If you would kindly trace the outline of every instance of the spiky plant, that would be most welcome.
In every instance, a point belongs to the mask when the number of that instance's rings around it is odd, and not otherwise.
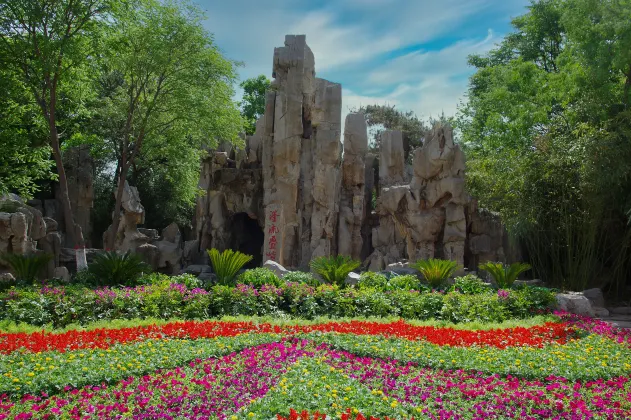
[[[486,271],[492,276],[498,288],[507,288],[511,287],[520,274],[532,268],[528,263],[514,263],[508,266],[500,262],[487,262],[479,265],[479,269]]]
[[[139,278],[144,274],[152,271],[150,266],[142,260],[138,254],[127,252],[121,255],[115,251],[108,251],[97,254],[94,258],[93,262],[89,265],[88,270],[95,283],[100,286],[117,286],[121,285],[128,286],[135,286]]]
[[[450,278],[460,266],[455,261],[438,259],[432,259],[420,260],[411,266],[419,271],[427,282],[432,288],[438,288],[442,286],[448,278]]]
[[[217,277],[218,284],[227,286],[234,285],[234,280],[237,273],[242,269],[244,265],[251,261],[253,257],[250,255],[228,249],[220,253],[217,249],[214,248],[206,251],[209,256],[215,273]]]
[[[361,265],[360,261],[352,260],[352,257],[339,255],[338,256],[324,257],[318,257],[310,262],[310,266],[313,271],[320,275],[325,282],[329,284],[336,284],[341,287],[345,287],[345,281],[349,273],[356,269]]]
[[[27,283],[32,283],[36,281],[39,274],[46,266],[51,259],[52,255],[44,253],[31,254],[27,255],[9,254],[0,255],[0,259],[10,266],[15,275],[17,281]]]

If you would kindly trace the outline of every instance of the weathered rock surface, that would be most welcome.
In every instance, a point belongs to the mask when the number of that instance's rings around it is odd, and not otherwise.
[[[40,211],[23,203],[17,196],[5,196],[0,198],[0,253],[13,253],[23,255],[35,252],[38,241],[46,235],[46,224]]]
[[[80,146],[68,148],[63,154],[64,166],[66,172],[68,187],[68,192],[73,212],[74,222],[81,227],[84,238],[85,245],[91,247],[92,225],[91,215],[94,198],[94,188],[93,184],[94,168],[94,162],[90,152],[90,145],[82,145]],[[64,212],[58,212],[59,216]]]
[[[144,223],[145,211],[141,203],[137,188],[129,185],[125,180],[121,205],[121,217],[117,233],[112,232],[113,225],[110,225],[103,236],[103,243],[109,243],[108,239],[115,234],[114,246],[113,250],[120,251],[134,251],[140,246],[149,242],[151,239],[139,231],[137,225]]]
[[[66,282],[70,282],[70,276],[69,272],[67,268],[63,266],[55,268],[51,277],[54,278],[60,279]]]
[[[344,158],[342,166],[342,184],[338,234],[338,245],[337,252],[342,255],[347,255],[358,261],[362,255],[363,243],[362,228],[366,215],[364,190],[366,182],[365,156],[368,144],[367,125],[363,114],[351,113],[346,116],[344,136]]]
[[[182,236],[178,226],[174,222],[162,230],[161,240],[154,243],[158,251],[158,259],[157,268],[166,273],[173,275],[179,273],[181,269],[182,247]]]
[[[589,289],[583,291],[583,295],[591,302],[592,306],[596,307],[605,308],[605,300],[601,288],[593,288]]]
[[[557,309],[561,311],[566,311],[573,314],[585,316],[594,317],[595,315],[594,311],[590,302],[582,293],[571,292],[569,293],[560,293],[556,295],[557,305]]]
[[[347,255],[364,261],[364,265],[377,272],[398,261],[435,257],[452,259],[470,268],[489,260],[506,260],[508,255],[504,228],[495,216],[486,217],[466,193],[464,187],[465,158],[461,148],[454,142],[451,127],[438,125],[426,135],[423,146],[413,151],[413,165],[406,164],[403,137],[399,131],[382,132],[379,157],[367,153],[368,139],[364,115],[352,113],[346,117],[343,142],[341,138],[341,85],[316,77],[314,56],[303,35],[288,35],[283,46],[274,50],[272,87],[265,95],[265,114],[257,121],[255,135],[245,137],[244,150],[224,144],[209,152],[203,163],[199,186],[207,193],[198,200],[194,222],[198,254],[209,248],[233,249],[255,255],[255,266],[271,259],[289,268],[306,269],[310,260],[320,256]]]
[[[279,278],[282,278],[285,274],[289,272],[289,270],[288,270],[280,264],[276,262],[271,260],[267,260],[263,265],[263,267],[265,267],[269,269],[275,273]]]
[[[359,282],[360,278],[360,274],[353,272],[352,272],[348,274],[345,280],[345,283],[348,285],[355,285]]]

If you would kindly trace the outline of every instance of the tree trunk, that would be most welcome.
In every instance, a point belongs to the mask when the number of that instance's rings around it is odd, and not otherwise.
[[[75,224],[68,192],[67,178],[64,170],[58,135],[55,120],[54,109],[51,108],[49,119],[50,139],[57,170],[60,193],[59,199],[62,205],[66,229],[66,233],[71,246],[78,247],[76,246],[84,247],[84,239],[80,225]]]

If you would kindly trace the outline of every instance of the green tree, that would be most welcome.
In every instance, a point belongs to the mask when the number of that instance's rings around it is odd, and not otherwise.
[[[265,93],[271,88],[271,81],[264,75],[260,75],[255,77],[244,80],[240,85],[243,90],[243,98],[240,104],[241,106],[241,113],[245,121],[245,128],[246,134],[250,135],[254,134],[257,119],[263,115],[265,110]]]
[[[374,139],[372,147],[375,151],[379,149],[381,133],[385,130],[398,130],[402,132],[405,155],[408,156],[411,150],[422,145],[422,140],[425,134],[429,131],[429,127],[411,111],[400,111],[393,105],[369,105],[360,107],[359,111],[365,114],[367,124],[370,128],[374,128]]]
[[[74,219],[68,194],[67,181],[63,165],[58,127],[58,112],[60,93],[64,90],[77,92],[83,78],[81,72],[89,54],[89,38],[86,34],[94,29],[98,17],[107,10],[106,0],[6,0],[0,6],[0,56],[12,58],[5,61],[10,70],[20,75],[21,80],[40,109],[45,121],[49,136],[49,141],[56,165],[60,190],[60,197],[66,223],[67,234],[71,243],[83,244],[83,237],[80,227],[74,223]]]
[[[602,285],[610,281],[620,285],[630,272],[629,253],[631,238],[627,214],[631,206],[631,145],[630,138],[631,117],[628,93],[631,76],[631,37],[628,18],[631,14],[631,3],[618,1],[562,0],[540,0],[531,4],[527,13],[512,21],[516,31],[508,35],[498,47],[485,56],[471,56],[469,62],[478,69],[470,79],[467,103],[460,108],[457,123],[467,155],[468,188],[483,206],[500,213],[511,234],[523,242],[536,274],[553,284],[578,289],[598,279]]]
[[[233,93],[232,83],[235,79],[234,63],[224,58],[202,25],[203,16],[198,9],[187,3],[165,2],[147,0],[117,16],[117,21],[105,38],[101,68],[101,99],[98,109],[97,126],[101,127],[100,136],[116,156],[117,166],[115,177],[117,185],[113,222],[106,246],[112,247],[120,221],[120,212],[124,185],[131,170],[141,164],[145,169],[157,162],[182,157],[177,164],[198,170],[201,146],[212,145],[219,139],[237,140],[242,121],[235,103],[231,100]]]
[[[17,79],[16,75],[3,69],[4,65],[0,70],[0,142],[2,153],[0,153],[0,195],[14,191],[26,198],[30,198],[38,189],[37,181],[53,178],[52,163],[49,158],[51,150],[48,144],[48,133],[38,110],[31,100],[21,81]]]

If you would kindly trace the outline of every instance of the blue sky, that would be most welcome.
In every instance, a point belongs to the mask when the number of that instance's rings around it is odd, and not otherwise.
[[[316,76],[343,85],[343,116],[351,109],[363,105],[377,103],[395,104],[401,110],[413,110],[422,119],[442,113],[453,115],[466,90],[468,77],[473,70],[467,66],[466,58],[469,54],[486,52],[494,46],[510,28],[510,19],[526,12],[527,0],[347,0],[325,1],[293,0],[195,0],[209,16],[205,24],[226,56],[244,63],[239,72],[242,79],[265,73],[271,79],[273,48],[283,45],[285,34],[306,34],[308,44],[315,54]]]

